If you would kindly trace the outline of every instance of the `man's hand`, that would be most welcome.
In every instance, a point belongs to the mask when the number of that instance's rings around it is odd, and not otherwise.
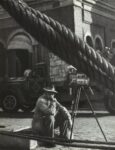
[[[54,116],[56,115],[56,102],[54,101],[52,101],[49,107],[49,108]]]

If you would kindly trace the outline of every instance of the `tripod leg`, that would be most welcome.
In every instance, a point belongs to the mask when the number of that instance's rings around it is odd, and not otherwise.
[[[76,99],[74,101],[72,111],[72,125],[71,129],[70,140],[72,139],[73,128],[74,124],[75,115],[75,111],[78,111],[79,102],[80,98],[81,91],[81,87],[80,86],[77,90]]]
[[[94,116],[99,127],[104,138],[106,142],[108,142],[105,134],[97,118],[96,113],[95,113],[92,105],[90,101],[89,97],[85,91],[85,89],[83,88],[85,95],[91,110]],[[89,86],[89,88],[90,88],[90,87]]]

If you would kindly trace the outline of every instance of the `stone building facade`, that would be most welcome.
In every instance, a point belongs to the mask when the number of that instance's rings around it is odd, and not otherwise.
[[[113,52],[115,51],[115,8],[115,4],[114,0],[25,0],[30,6],[43,12],[55,19],[64,24],[68,27],[83,40],[96,50],[100,51],[102,53],[105,49],[105,47],[110,47]],[[36,41],[33,37],[23,30],[24,29],[17,24],[13,18],[9,16],[7,12],[1,7],[0,10],[0,68],[1,72],[0,75],[1,79],[4,77],[10,77],[23,76],[24,69],[30,69],[37,63],[43,61],[47,64],[47,71],[49,75],[50,73],[51,80],[56,82],[61,83],[66,79],[67,68],[68,64],[53,54],[48,50]]]

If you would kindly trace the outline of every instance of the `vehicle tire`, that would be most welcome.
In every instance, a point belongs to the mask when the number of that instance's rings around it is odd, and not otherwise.
[[[17,112],[19,108],[19,105],[18,98],[15,93],[14,93],[10,91],[9,91],[5,93],[2,97],[1,105],[3,110],[6,112]]]
[[[115,95],[109,95],[107,96],[106,96],[104,100],[105,102],[105,106],[108,111],[112,114],[115,114]]]
[[[22,111],[25,112],[31,112],[34,108],[36,106],[32,105],[33,106],[26,105],[22,105],[21,108]]]

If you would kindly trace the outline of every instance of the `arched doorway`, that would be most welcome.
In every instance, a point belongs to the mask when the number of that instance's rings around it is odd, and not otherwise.
[[[24,71],[27,69],[31,68],[32,66],[32,54],[33,52],[32,43],[29,37],[24,34],[20,33],[22,34],[17,34],[12,37],[12,39],[10,39],[8,45],[7,50],[8,48],[8,60],[9,76],[12,77],[16,77],[16,76],[18,77],[23,76]]]
[[[93,42],[92,38],[88,35],[87,37],[86,35],[86,42],[89,46],[93,48],[94,46],[93,47]]]
[[[115,40],[112,40],[111,45],[111,49],[113,54],[115,54]]]
[[[115,40],[112,40],[111,44],[111,48],[112,58],[111,57],[110,62],[114,67],[115,65]]]
[[[103,51],[103,44],[101,38],[97,37],[95,39],[95,49],[101,52]]]

